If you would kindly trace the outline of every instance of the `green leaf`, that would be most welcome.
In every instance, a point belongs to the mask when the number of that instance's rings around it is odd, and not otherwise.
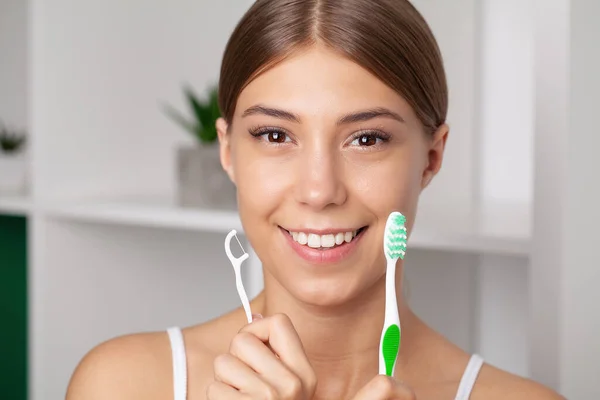
[[[214,86],[209,90],[207,100],[203,101],[198,98],[190,85],[186,85],[183,89],[186,100],[192,114],[190,119],[185,118],[184,116],[173,108],[167,105],[163,107],[167,115],[179,125],[189,132],[199,141],[203,143],[210,143],[218,140],[216,128],[216,121],[220,116],[220,112],[218,104],[218,87]]]
[[[213,126],[202,129],[199,133],[200,140],[204,142],[209,143],[217,140],[218,138],[216,127],[213,124]]]
[[[196,117],[200,125],[204,128],[206,128],[214,123],[212,115],[211,107],[207,104],[203,104],[195,95],[191,88],[187,87],[185,89],[185,94],[190,106]]]
[[[21,131],[13,130],[5,127],[3,123],[0,122],[0,149],[5,152],[10,153],[19,151],[27,142],[27,136],[25,132]]]
[[[209,102],[211,109],[212,116],[214,121],[221,117],[221,114],[219,106],[218,95],[218,89],[219,88],[215,87],[211,90],[210,95]]]
[[[167,104],[164,104],[163,107],[164,110],[167,115],[178,124],[194,136],[198,136],[199,127],[186,119],[183,115],[171,106]]]

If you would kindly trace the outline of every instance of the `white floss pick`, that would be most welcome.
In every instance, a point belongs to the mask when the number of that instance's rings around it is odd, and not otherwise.
[[[236,234],[236,230],[231,230],[226,236],[224,245],[225,247],[225,251],[233,267],[235,275],[237,291],[245,311],[248,323],[252,323],[252,315],[249,302],[241,277],[241,266],[244,261],[250,257],[245,251]],[[244,254],[237,259],[231,252],[230,244],[234,236]]]

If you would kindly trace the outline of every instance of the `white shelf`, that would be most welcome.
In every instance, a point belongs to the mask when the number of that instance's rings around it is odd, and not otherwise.
[[[410,239],[410,245],[412,248],[433,250],[443,250],[468,253],[508,255],[513,256],[528,257],[530,249],[530,244],[529,239],[525,238],[502,236],[494,236],[472,231],[443,232],[441,233],[437,232],[433,229],[424,228],[417,225]]]
[[[0,194],[0,215],[12,215],[23,216],[28,215],[32,208],[32,204],[29,198],[22,196],[6,195]]]
[[[497,254],[528,257],[529,251],[528,218],[524,207],[495,207],[478,214],[454,213],[420,216],[410,239],[411,248],[486,254]],[[243,231],[237,211],[198,209],[180,207],[167,201],[147,200],[97,201],[66,202],[44,207],[46,214],[53,217],[85,222],[186,230],[225,233],[232,229]]]
[[[196,231],[204,231],[220,233],[228,233],[232,228],[242,232],[241,222],[238,215],[235,211],[186,208],[175,205],[167,201],[155,200],[134,200],[112,201],[105,200],[103,201],[89,201],[57,203],[44,207],[44,211],[49,216],[85,222],[114,224],[157,228],[178,229]]]
[[[500,203],[483,205],[479,210],[452,210],[452,212],[428,212],[418,216],[410,241],[411,247],[436,250],[447,250],[471,253],[509,255],[528,258],[530,250],[531,224],[529,206],[522,204],[506,204]]]

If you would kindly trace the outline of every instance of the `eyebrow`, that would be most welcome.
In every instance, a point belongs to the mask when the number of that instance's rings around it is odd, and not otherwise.
[[[386,117],[405,123],[404,118],[397,113],[383,107],[377,107],[347,114],[338,119],[336,125],[340,125],[366,121],[380,117]],[[285,110],[269,107],[262,105],[254,105],[243,112],[242,118],[253,115],[264,115],[273,117],[296,123],[301,123],[301,118],[297,115]]]

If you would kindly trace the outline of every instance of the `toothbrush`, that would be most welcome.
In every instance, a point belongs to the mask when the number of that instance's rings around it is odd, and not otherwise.
[[[250,257],[243,248],[237,237],[236,230],[232,230],[227,235],[225,239],[225,251],[233,267],[235,275],[237,291],[243,305],[248,323],[251,323],[253,319],[248,298],[241,277],[241,264]],[[232,254],[230,247],[230,242],[234,236],[244,254],[237,258]]]
[[[379,374],[390,376],[394,375],[396,363],[401,341],[401,330],[397,304],[395,280],[396,264],[398,258],[404,259],[407,241],[407,231],[405,225],[406,220],[405,216],[398,212],[392,212],[388,217],[385,228],[383,245],[385,255],[387,262],[386,287],[385,318],[380,342],[379,363]]]

